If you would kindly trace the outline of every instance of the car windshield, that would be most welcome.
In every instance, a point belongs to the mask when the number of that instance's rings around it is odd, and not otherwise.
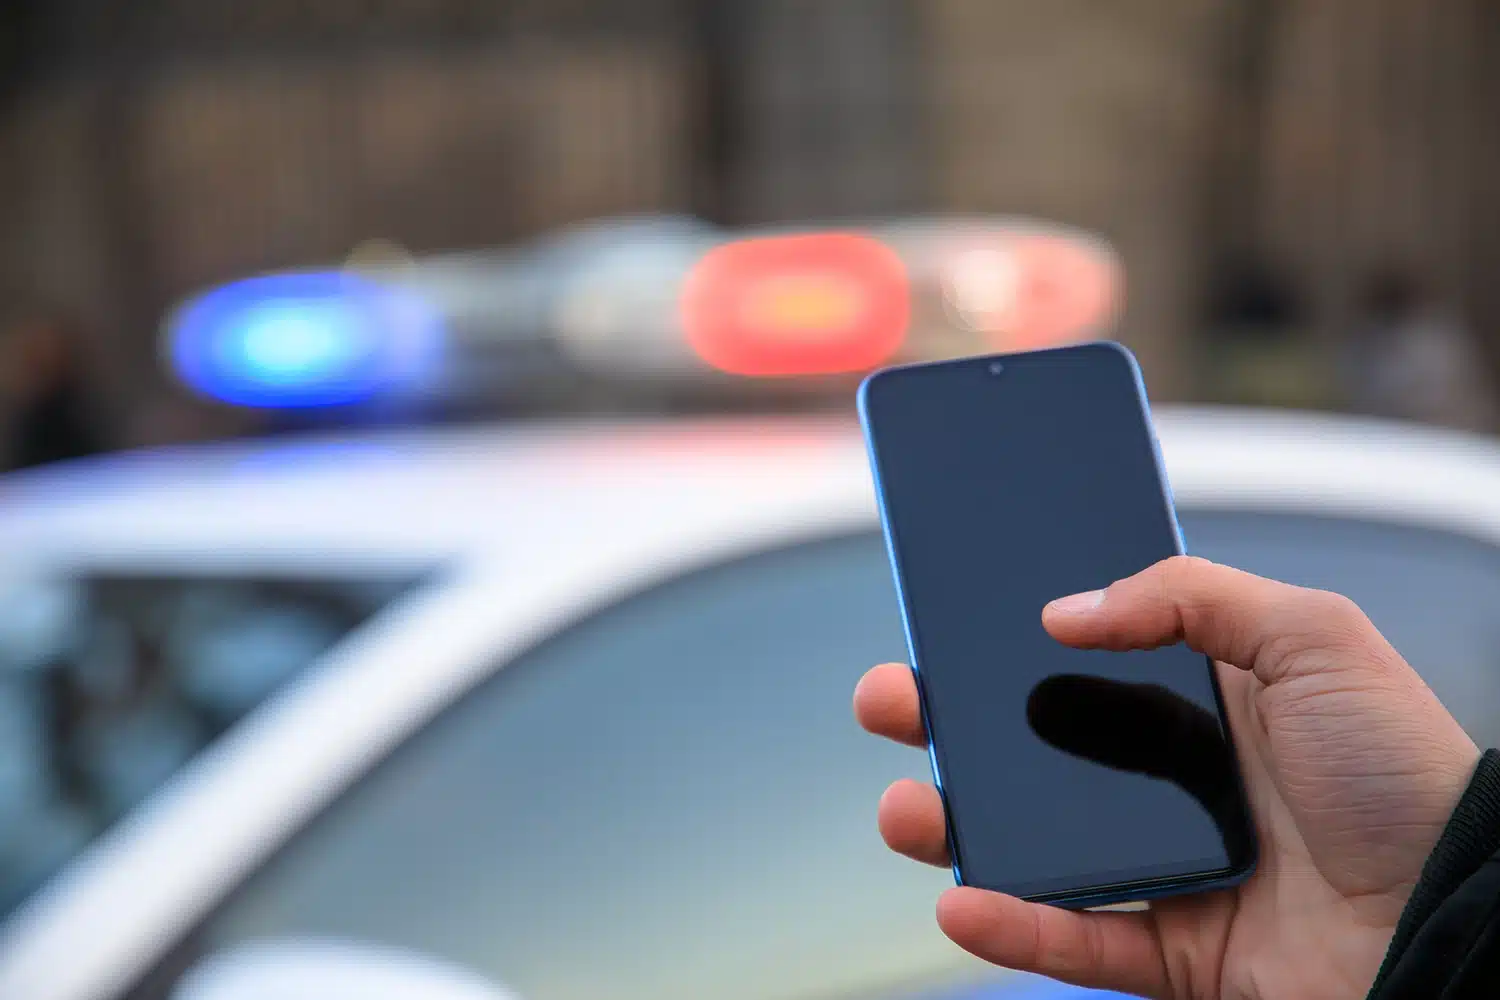
[[[0,580],[0,918],[242,716],[410,585],[406,578],[309,579],[85,574]]]
[[[932,921],[932,903],[951,876],[903,861],[885,849],[874,829],[874,804],[889,780],[928,776],[925,755],[869,738],[856,729],[848,709],[851,687],[867,665],[905,655],[882,541],[871,533],[766,553],[678,578],[591,617],[508,664],[338,800],[213,914],[166,967],[180,970],[212,954],[258,942],[333,938],[413,951],[460,964],[530,1000],[659,1000],[925,996],[952,989],[1010,990],[944,940]],[[1500,674],[1494,609],[1500,608],[1500,551],[1472,540],[1424,530],[1278,514],[1187,511],[1183,523],[1194,550],[1209,557],[1354,595],[1480,739],[1499,738]],[[168,972],[135,994],[136,1000],[173,996]]]

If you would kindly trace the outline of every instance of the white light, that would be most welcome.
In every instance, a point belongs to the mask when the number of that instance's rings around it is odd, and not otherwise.
[[[1012,255],[997,248],[967,250],[957,255],[943,277],[944,302],[952,318],[966,329],[977,332],[993,332],[1003,329],[1016,305],[1020,276],[1018,267]]]

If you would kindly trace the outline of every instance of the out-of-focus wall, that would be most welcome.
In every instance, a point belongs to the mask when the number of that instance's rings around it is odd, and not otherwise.
[[[388,238],[418,250],[485,245],[599,214],[680,208],[686,188],[683,142],[684,66],[671,49],[598,42],[565,46],[509,46],[451,55],[409,55],[339,65],[227,69],[210,66],[181,70],[143,90],[138,109],[136,176],[144,213],[150,216],[151,252],[160,285],[175,289],[293,260],[335,257],[366,238]]]
[[[1486,0],[1126,0],[1110,4],[1081,0],[930,0],[922,5],[935,198],[945,208],[1028,211],[1102,230],[1117,243],[1127,264],[1129,305],[1124,335],[1141,353],[1155,384],[1170,394],[1193,391],[1188,343],[1206,331],[1211,287],[1229,265],[1252,258],[1289,277],[1307,308],[1306,327],[1327,346],[1347,329],[1360,284],[1372,271],[1391,264],[1413,272],[1472,329],[1500,368],[1500,125],[1500,8]]]
[[[1213,126],[1218,83],[1213,64],[1221,5],[1190,0],[1050,0],[930,0],[921,5],[928,72],[929,129],[937,203],[947,210],[1028,213],[1101,231],[1115,242],[1126,263],[1128,308],[1123,336],[1139,353],[1158,394],[1176,394],[1186,381],[1180,346],[1195,323],[1202,269],[1200,220],[1205,150]]]
[[[925,84],[928,54],[921,40],[923,5],[901,0],[722,0],[705,6],[712,10],[703,56],[724,83],[719,96],[705,111],[727,135],[717,178],[720,214],[729,220],[757,221],[846,218],[923,210],[931,203],[931,151],[927,142]]]
[[[1495,276],[1500,266],[1500,27],[1500,8],[1487,0],[1325,0],[1280,3],[1265,97],[1263,135],[1255,166],[1262,182],[1256,237],[1302,277],[1322,331],[1335,330],[1346,322],[1354,287],[1366,270],[1391,262],[1425,271],[1440,293],[1460,306],[1493,351],[1500,345],[1500,307]]]

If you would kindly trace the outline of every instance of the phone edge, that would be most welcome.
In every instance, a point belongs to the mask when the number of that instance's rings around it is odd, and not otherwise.
[[[932,733],[925,689],[918,659],[914,627],[908,612],[908,604],[891,522],[888,512],[873,430],[869,419],[868,398],[870,387],[875,380],[890,372],[920,365],[908,365],[879,369],[862,379],[856,393],[856,405],[873,485],[875,500],[908,652],[909,667],[918,693],[921,719],[926,742],[930,771],[943,808],[944,823],[952,873],[956,885],[965,886],[956,834],[943,782],[942,769],[939,764],[937,745]]]

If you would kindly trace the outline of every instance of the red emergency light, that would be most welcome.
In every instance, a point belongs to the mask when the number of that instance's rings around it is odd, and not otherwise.
[[[861,372],[881,365],[901,347],[909,324],[910,306],[906,269],[896,253],[877,240],[849,233],[821,233],[751,239],[722,245],[703,255],[686,280],[679,309],[690,347],[709,365],[732,374],[769,377]]]

